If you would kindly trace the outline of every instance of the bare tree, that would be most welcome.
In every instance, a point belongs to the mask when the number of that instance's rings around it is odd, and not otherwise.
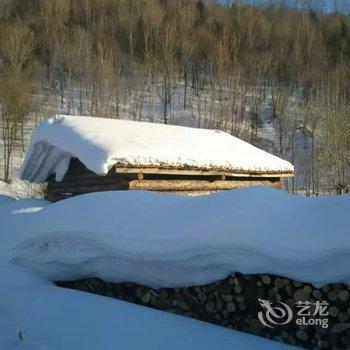
[[[20,126],[24,121],[29,109],[30,101],[31,86],[29,77],[30,69],[30,60],[34,46],[34,37],[28,26],[18,21],[4,27],[1,33],[1,61],[0,70],[2,83],[0,89],[1,121],[1,134],[3,142],[4,178],[4,182],[10,182],[10,166],[12,153],[17,139]]]

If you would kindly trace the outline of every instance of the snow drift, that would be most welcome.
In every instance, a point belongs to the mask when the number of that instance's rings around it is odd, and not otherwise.
[[[318,286],[333,282],[350,282],[350,240],[348,224],[348,215],[350,211],[350,196],[319,198],[299,197],[268,188],[256,187],[219,193],[210,196],[189,198],[149,192],[107,192],[84,195],[52,204],[36,200],[28,202],[4,199],[0,213],[2,242],[0,252],[6,260],[29,268],[50,280],[69,280],[95,276],[108,281],[131,281],[154,287],[169,287],[201,285],[222,279],[234,270],[243,273],[271,273],[311,283]]]
[[[52,286],[23,270],[16,268],[0,266],[0,274],[3,282],[0,287],[0,349],[7,350],[74,350],[81,349],[88,350],[141,349],[198,350],[230,349],[234,348],[256,350],[261,349],[291,349],[287,345],[187,318],[174,315],[121,301],[90,294],[68,290]]]
[[[21,169],[21,178],[33,182],[42,182],[51,174],[55,174],[57,182],[61,180],[67,171],[71,157],[76,157],[89,169],[97,174],[104,175],[114,164],[119,163],[124,165],[139,166],[174,167],[185,168],[192,167],[200,169],[214,169],[238,172],[275,173],[293,173],[293,166],[288,162],[270,154],[226,133],[216,130],[209,130],[159,124],[111,119],[59,115],[43,122],[34,130],[26,157]]]

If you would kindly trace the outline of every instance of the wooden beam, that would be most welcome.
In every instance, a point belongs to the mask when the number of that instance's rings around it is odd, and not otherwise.
[[[153,174],[176,175],[187,175],[210,176],[218,176],[224,179],[227,177],[258,177],[275,178],[288,177],[292,177],[295,175],[292,173],[259,173],[247,172],[239,173],[241,172],[218,171],[205,170],[183,169],[171,169],[152,167],[144,167],[146,168],[138,167],[116,167],[115,169],[116,173],[121,174]]]
[[[170,191],[213,191],[226,190],[246,187],[251,186],[256,186],[260,185],[273,187],[276,188],[281,188],[281,182],[279,181],[262,180],[256,181],[215,181],[213,182],[193,180],[133,180],[129,182],[129,189],[132,190]]]

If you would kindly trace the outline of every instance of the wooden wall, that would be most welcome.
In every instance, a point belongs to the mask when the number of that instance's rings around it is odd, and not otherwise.
[[[218,176],[176,175],[146,174],[140,179],[138,174],[133,174],[117,173],[113,167],[106,176],[100,176],[86,168],[78,159],[72,158],[70,164],[69,169],[61,182],[56,182],[53,175],[47,179],[47,186],[45,198],[51,201],[56,201],[85,193],[116,190],[147,190],[165,192],[184,195],[195,195],[206,194],[218,191],[257,185],[263,185],[277,188],[281,188],[281,182],[279,177],[265,178],[253,177],[255,178],[243,177],[227,177],[223,180]]]

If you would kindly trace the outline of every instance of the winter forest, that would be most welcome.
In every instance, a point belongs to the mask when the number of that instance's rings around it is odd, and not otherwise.
[[[175,0],[59,0],[2,0],[0,4],[0,151],[0,179],[9,183],[23,156],[30,132],[44,117],[57,112],[72,114],[155,122],[223,130],[294,163],[296,170],[295,177],[284,184],[289,192],[311,196],[349,192],[350,181],[350,17],[342,12],[323,13],[307,6],[285,7],[270,4],[257,6],[234,2]]]

